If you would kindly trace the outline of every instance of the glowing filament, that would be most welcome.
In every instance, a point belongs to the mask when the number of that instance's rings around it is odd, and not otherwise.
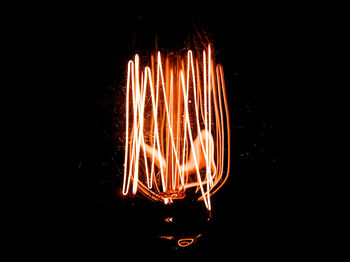
[[[221,65],[215,65],[210,44],[207,50],[203,50],[202,59],[194,59],[192,51],[188,50],[186,60],[179,55],[175,56],[168,56],[163,60],[159,51],[155,59],[152,54],[150,64],[141,70],[141,63],[138,55],[128,62],[127,71],[126,96],[126,130],[125,134],[126,142],[123,185],[123,194],[126,195],[131,190],[134,195],[139,190],[146,196],[153,200],[162,201],[166,204],[171,204],[173,199],[185,198],[185,192],[193,188],[194,193],[200,192],[199,200],[203,200],[207,209],[211,210],[210,196],[216,192],[226,181],[229,173],[230,163],[230,140],[229,119],[225,87],[223,69]],[[225,135],[225,125],[226,129],[227,139]]]

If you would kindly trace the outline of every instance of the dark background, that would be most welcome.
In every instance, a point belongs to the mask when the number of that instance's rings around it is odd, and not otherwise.
[[[114,256],[147,252],[155,256],[163,252],[177,256],[190,256],[210,252],[214,254],[249,257],[279,257],[282,253],[287,256],[291,246],[290,238],[293,228],[289,190],[288,176],[283,166],[282,147],[282,124],[285,120],[281,110],[288,84],[286,60],[288,51],[282,36],[287,29],[283,23],[283,9],[278,15],[267,7],[263,9],[242,8],[235,5],[202,8],[195,7],[184,10],[180,8],[169,8],[135,11],[128,7],[121,7],[108,11],[78,9],[70,13],[62,43],[65,47],[66,70],[68,78],[64,91],[71,103],[69,115],[71,139],[66,154],[69,158],[70,171],[65,183],[69,189],[61,194],[68,198],[64,214],[65,225],[63,247],[81,254],[88,255],[92,252]],[[122,88],[125,81],[125,70],[127,62],[135,52],[152,51],[154,47],[154,39],[157,34],[160,50],[165,51],[172,48],[184,47],[184,42],[193,31],[192,24],[201,25],[212,39],[217,53],[217,58],[224,68],[231,123],[231,170],[229,180],[213,198],[213,219],[209,222],[195,225],[196,232],[201,232],[204,236],[189,248],[175,250],[170,243],[159,242],[155,236],[164,228],[175,234],[181,232],[189,233],[191,226],[179,223],[173,226],[161,225],[154,221],[171,212],[142,198],[123,197],[121,193],[124,154],[123,125],[123,111],[124,95]]]

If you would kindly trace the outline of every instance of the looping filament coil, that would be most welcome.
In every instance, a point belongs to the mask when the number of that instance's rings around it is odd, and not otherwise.
[[[192,50],[188,50],[186,56],[176,55],[169,55],[162,58],[161,52],[151,55],[148,61],[142,61],[137,53],[127,64],[126,102],[125,119],[126,123],[125,138],[125,155],[123,185],[122,193],[126,195],[131,191],[134,195],[138,190],[147,197],[155,201],[162,201],[166,204],[170,204],[174,200],[184,198],[189,190],[199,195],[198,200],[203,200],[207,209],[211,210],[210,196],[216,192],[227,180],[230,168],[230,138],[229,117],[223,68],[221,64],[216,64],[210,43],[195,59]]]

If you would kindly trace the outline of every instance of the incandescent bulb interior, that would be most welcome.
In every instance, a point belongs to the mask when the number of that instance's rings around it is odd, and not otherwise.
[[[130,191],[135,194],[139,191],[151,200],[163,202],[170,205],[174,200],[186,197],[188,191],[192,190],[198,199],[204,202],[207,209],[211,210],[211,197],[227,180],[230,167],[230,140],[229,117],[223,69],[222,65],[216,63],[210,43],[203,51],[196,51],[196,58],[192,50],[188,50],[185,55],[162,55],[159,51],[147,58],[142,58],[137,54],[128,62],[126,76],[126,106],[125,155],[123,185],[123,194],[127,195]]]

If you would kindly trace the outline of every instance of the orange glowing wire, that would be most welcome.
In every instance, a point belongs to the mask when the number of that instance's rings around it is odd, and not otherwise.
[[[163,60],[159,51],[156,60],[152,54],[150,66],[146,66],[141,70],[141,63],[138,55],[128,62],[127,71],[126,96],[126,130],[125,135],[126,143],[122,194],[127,195],[131,186],[133,195],[139,190],[146,196],[155,201],[162,201],[166,204],[172,203],[174,199],[180,199],[185,197],[185,192],[192,188],[196,188],[195,193],[200,192],[199,200],[203,200],[207,209],[211,210],[210,196],[216,192],[227,180],[230,167],[230,140],[229,117],[224,78],[223,67],[219,64],[215,65],[210,44],[202,53],[202,59],[194,59],[192,50],[187,51],[187,60],[180,55],[174,56],[167,56]],[[224,173],[224,165],[228,166]],[[225,146],[228,150],[225,155]],[[225,138],[225,125],[227,129]]]
[[[186,247],[190,245],[200,237],[202,236],[202,234],[198,234],[196,237],[192,238],[183,238],[178,240],[178,245],[181,247]]]

